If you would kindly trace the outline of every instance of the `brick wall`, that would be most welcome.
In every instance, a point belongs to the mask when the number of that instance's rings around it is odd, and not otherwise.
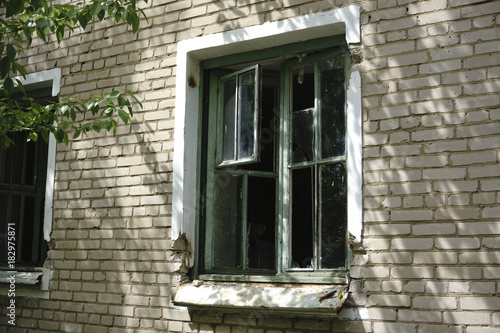
[[[500,1],[454,0],[415,1],[409,0],[312,1],[302,0],[257,1],[253,0],[210,1],[194,0],[154,0],[143,6],[150,22],[142,21],[140,31],[134,36],[124,25],[98,24],[92,32],[76,32],[61,43],[35,44],[22,59],[29,73],[59,67],[63,72],[62,96],[102,94],[116,87],[132,89],[145,107],[136,109],[132,124],[118,126],[117,135],[95,134],[58,146],[52,238],[47,266],[54,268],[50,299],[17,298],[17,327],[6,325],[6,297],[1,298],[0,332],[268,332],[323,332],[488,333],[500,331],[500,72]],[[177,286],[186,277],[188,246],[170,240],[176,57],[177,41],[330,9],[354,3],[361,5],[362,46],[354,59],[362,77],[364,153],[364,225],[362,246],[356,252],[351,273],[351,293],[346,307],[336,319],[288,318],[277,313],[259,312],[242,314],[207,311],[184,312],[170,303]]]

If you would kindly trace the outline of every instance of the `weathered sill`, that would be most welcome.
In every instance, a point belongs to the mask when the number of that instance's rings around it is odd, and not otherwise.
[[[23,285],[35,285],[39,283],[44,272],[40,271],[23,272],[17,271],[6,271],[0,270],[0,283],[13,283]],[[14,277],[14,279],[11,278]]]
[[[50,269],[39,267],[16,267],[16,270],[10,270],[5,267],[0,267],[0,295],[6,295],[11,294],[16,296],[49,299],[49,282],[52,274]]]
[[[347,285],[306,284],[247,283],[225,282],[210,282],[194,281],[190,283],[184,284],[179,287],[174,299],[174,304],[190,308],[211,307],[217,307],[235,310],[255,310],[259,309],[295,313],[319,315],[337,315],[348,296]]]

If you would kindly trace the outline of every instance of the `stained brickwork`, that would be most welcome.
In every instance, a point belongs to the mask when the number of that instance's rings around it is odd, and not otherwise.
[[[154,0],[142,5],[148,19],[134,36],[125,25],[97,24],[92,31],[75,31],[60,44],[35,42],[21,60],[28,72],[62,68],[61,97],[101,95],[115,88],[132,89],[143,104],[143,109],[137,108],[131,124],[118,126],[116,137],[106,134],[92,134],[57,148],[52,240],[46,266],[53,268],[49,299],[17,297],[17,326],[6,324],[7,297],[0,297],[1,307],[0,332],[100,332],[117,333],[142,332],[224,332],[261,333],[321,332],[490,333],[500,330],[500,1],[456,0],[284,0],[270,1],[248,0]],[[171,220],[176,55],[177,41],[333,9],[352,4],[361,6],[362,45],[355,45],[354,67],[361,72],[363,116],[363,241],[355,252],[348,303],[337,318],[319,319],[262,311],[243,313],[204,311],[187,312],[172,305],[172,298],[181,281],[186,279],[193,244],[174,243],[170,237]]]

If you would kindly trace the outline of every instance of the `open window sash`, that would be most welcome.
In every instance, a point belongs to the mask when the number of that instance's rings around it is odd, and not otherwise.
[[[216,163],[217,166],[231,166],[257,162],[259,161],[259,133],[261,70],[259,65],[255,65],[223,76],[219,79],[218,119],[218,131]]]

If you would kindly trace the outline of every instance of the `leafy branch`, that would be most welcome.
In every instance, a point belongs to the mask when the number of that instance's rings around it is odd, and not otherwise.
[[[54,34],[59,44],[63,41],[66,31],[78,28],[86,29],[91,22],[93,27],[96,21],[114,20],[130,25],[134,34],[138,31],[140,20],[139,13],[146,17],[143,11],[137,7],[136,0],[95,0],[63,5],[55,4],[49,6],[47,0],[0,0],[0,6],[5,8],[5,16],[0,19],[0,83],[3,95],[0,101],[0,143],[4,147],[8,147],[13,143],[8,135],[21,131],[27,131],[29,140],[37,140],[40,133],[46,141],[50,133],[54,134],[57,141],[68,143],[68,131],[74,131],[74,138],[91,130],[98,132],[104,129],[116,133],[117,122],[114,118],[116,114],[123,122],[128,123],[133,115],[130,99],[142,106],[130,90],[122,92],[114,91],[103,96],[95,96],[85,101],[75,97],[43,105],[28,97],[21,82],[14,78],[19,75],[25,78],[27,73],[24,67],[16,61],[19,57],[32,43],[35,37],[47,42],[49,34]],[[85,123],[76,115],[88,112],[98,118]]]

